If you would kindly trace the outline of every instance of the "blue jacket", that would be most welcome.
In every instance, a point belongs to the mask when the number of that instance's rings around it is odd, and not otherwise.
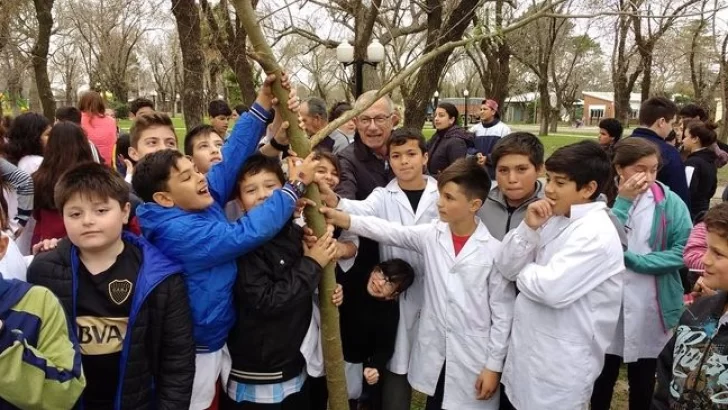
[[[248,157],[256,150],[259,138],[266,125],[267,114],[261,106],[254,104],[250,111],[242,115],[222,149],[223,161],[213,166],[207,176],[208,186],[215,201],[208,209],[198,212],[189,212],[177,207],[165,208],[155,203],[143,203],[136,211],[144,235],[167,256],[181,264],[188,289],[193,317],[195,342],[199,353],[216,351],[223,347],[235,319],[232,298],[232,289],[237,273],[236,259],[273,238],[292,216],[297,198],[292,188],[287,185],[269,197],[264,203],[234,222],[228,222],[224,212],[224,206],[234,192],[238,175]]]
[[[669,187],[671,191],[677,194],[685,203],[690,208],[690,192],[688,188],[684,164],[677,149],[666,142],[653,131],[647,128],[639,127],[633,131],[632,136],[644,138],[656,144],[660,149],[662,167],[657,176],[658,180]]]

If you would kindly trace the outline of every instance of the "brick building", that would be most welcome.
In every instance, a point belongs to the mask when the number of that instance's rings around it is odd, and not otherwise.
[[[583,118],[585,125],[597,125],[602,118],[615,118],[614,96],[614,92],[593,92],[583,91],[582,95],[584,107]],[[637,121],[639,110],[641,103],[641,95],[638,93],[632,93],[630,96],[630,105],[631,111],[630,122]]]

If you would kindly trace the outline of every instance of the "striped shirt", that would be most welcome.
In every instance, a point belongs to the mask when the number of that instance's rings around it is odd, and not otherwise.
[[[17,196],[17,215],[15,219],[21,226],[25,226],[33,211],[34,195],[34,186],[32,178],[29,174],[21,170],[16,166],[4,158],[0,158],[0,178],[8,185],[13,188]]]
[[[234,381],[230,378],[227,385],[227,393],[230,398],[236,402],[241,403],[245,401],[254,403],[265,404],[272,404],[281,403],[289,396],[297,393],[301,391],[307,377],[306,371],[305,370],[296,377],[280,383],[268,384],[245,384]]]

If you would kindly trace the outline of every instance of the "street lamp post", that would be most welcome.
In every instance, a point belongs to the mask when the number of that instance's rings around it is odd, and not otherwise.
[[[469,96],[469,92],[466,88],[463,92],[463,93],[465,100],[465,109],[464,107],[465,122],[464,127],[465,125],[466,129],[469,123],[468,118],[468,112]]]
[[[155,107],[155,109],[157,109],[157,105],[156,100],[158,93],[157,94],[156,90],[152,90],[150,94],[152,96],[153,100],[153,104]]]
[[[337,48],[337,60],[346,67],[354,64],[354,70],[355,98],[358,98],[363,92],[363,68],[365,64],[375,67],[384,60],[384,47],[376,38],[367,48],[367,55],[366,59],[354,59],[354,47],[344,40]]]
[[[436,90],[434,93],[434,108],[432,109],[436,109],[439,102],[439,91]]]

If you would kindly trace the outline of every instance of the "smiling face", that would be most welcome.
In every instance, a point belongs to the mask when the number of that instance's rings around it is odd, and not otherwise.
[[[409,139],[403,144],[398,146],[393,144],[389,145],[389,162],[398,181],[403,182],[409,182],[421,179],[428,159],[427,153],[423,153],[419,145],[419,140]]]
[[[266,170],[263,170],[255,174],[246,174],[243,178],[239,185],[239,201],[244,211],[248,212],[265,201],[277,189],[282,188],[282,183],[277,174]]]
[[[373,298],[384,300],[392,300],[397,297],[397,284],[390,282],[379,267],[375,267],[373,271],[371,272],[369,280],[367,284],[367,291]]]
[[[317,178],[323,178],[323,180],[327,185],[330,189],[334,189],[338,185],[340,181],[338,172],[335,166],[329,160],[325,158],[321,158],[319,164],[315,170],[315,174]]]
[[[536,188],[536,182],[541,171],[534,166],[527,155],[517,154],[508,154],[498,159],[495,171],[496,175],[497,186],[506,198],[509,206],[518,206],[533,195]]]
[[[79,193],[74,195],[64,204],[62,213],[65,228],[70,241],[83,252],[97,252],[108,248],[116,244],[120,239],[123,225],[128,222],[131,204],[127,203],[122,207],[118,201],[110,198],[102,199],[89,197]]]
[[[434,123],[436,130],[443,130],[449,128],[454,125],[456,119],[450,117],[446,110],[442,108],[437,108],[435,112]]]
[[[192,161],[187,157],[182,157],[177,160],[175,167],[172,167],[167,185],[168,190],[165,192],[156,192],[153,197],[156,203],[166,207],[171,207],[176,206],[184,210],[191,211],[201,211],[207,208],[213,204],[213,198],[209,192],[205,176],[197,170]]]
[[[707,236],[707,251],[704,256],[702,261],[705,267],[705,271],[703,277],[703,283],[710,288],[716,290],[728,290],[728,240],[725,236],[721,235],[717,232],[712,232],[708,231]]]
[[[591,196],[597,190],[597,185],[596,181],[592,181],[585,185],[581,189],[577,189],[577,185],[575,181],[571,180],[568,175],[560,173],[546,171],[547,181],[544,191],[545,196],[555,202],[553,213],[560,216],[569,216],[572,206],[591,202]]]
[[[363,143],[369,148],[382,154],[386,154],[386,142],[391,134],[393,126],[393,115],[389,102],[385,99],[380,99],[356,118],[356,122],[357,130]]]
[[[222,154],[221,150],[223,145],[223,140],[216,132],[212,132],[206,135],[201,135],[193,141],[192,158],[194,163],[202,174],[206,174],[213,165],[222,161]]]
[[[142,131],[138,141],[136,147],[129,147],[128,153],[131,159],[137,162],[147,155],[151,153],[167,149],[177,149],[177,138],[174,132],[170,127],[164,126],[152,126]]]

